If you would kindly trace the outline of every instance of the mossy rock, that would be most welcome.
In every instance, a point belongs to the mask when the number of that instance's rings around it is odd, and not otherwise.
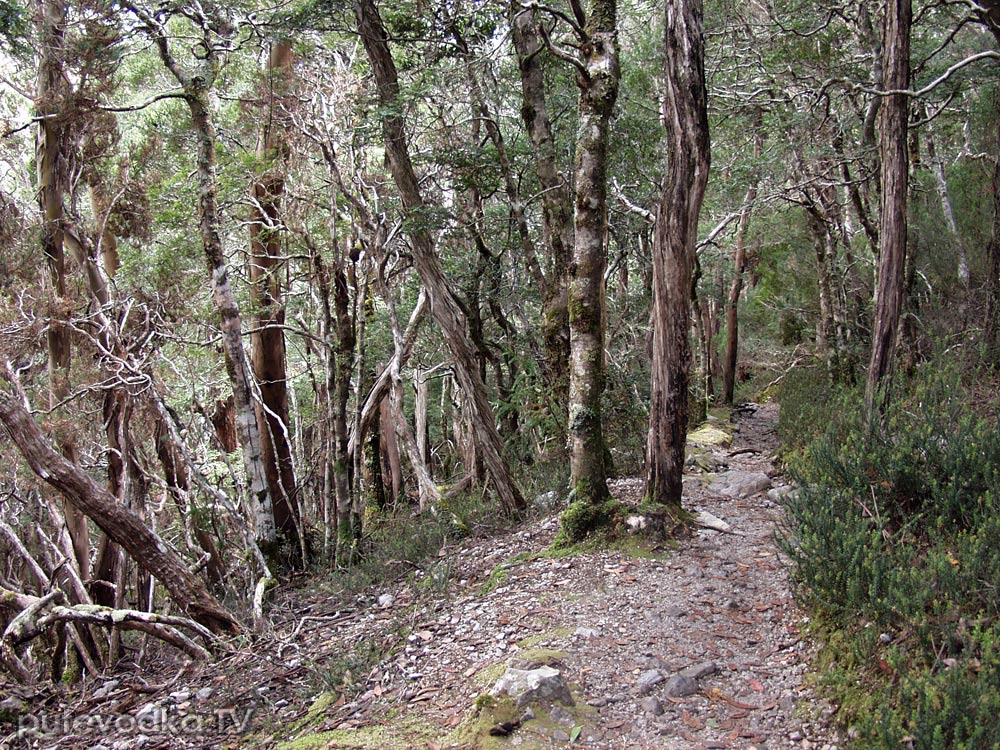
[[[560,530],[553,546],[557,548],[567,546],[581,541],[595,534],[611,531],[617,526],[626,507],[612,497],[603,502],[593,503],[580,500],[572,502],[560,516]]]
[[[407,717],[390,723],[352,729],[341,729],[311,733],[277,744],[274,750],[327,750],[332,747],[341,750],[411,750],[415,747],[422,747],[438,739],[441,733],[440,729],[415,717]]]
[[[510,661],[511,666],[517,669],[534,669],[541,666],[562,666],[566,657],[566,653],[560,650],[545,648],[526,648],[514,654]]]
[[[704,423],[695,430],[688,433],[687,439],[688,443],[699,446],[707,447],[714,446],[726,447],[732,443],[732,434],[728,431],[717,425],[709,423]]]

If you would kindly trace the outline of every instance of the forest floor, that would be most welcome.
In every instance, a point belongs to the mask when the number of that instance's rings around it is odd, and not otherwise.
[[[832,708],[816,698],[807,678],[813,649],[804,632],[804,617],[792,601],[786,570],[774,541],[784,483],[774,468],[776,405],[741,410],[732,443],[705,451],[717,473],[693,473],[685,479],[685,503],[728,522],[733,534],[701,528],[659,549],[636,545],[559,557],[548,549],[559,527],[556,514],[537,519],[499,536],[473,537],[441,550],[437,559],[396,583],[369,590],[345,602],[324,593],[322,585],[284,588],[273,599],[270,628],[213,663],[184,663],[166,654],[154,669],[130,670],[87,684],[84,690],[23,694],[32,711],[0,736],[0,747],[177,750],[192,748],[303,750],[342,748],[441,750],[448,748],[555,748],[835,750],[840,742],[831,723]],[[538,705],[499,728],[501,704],[481,699],[510,665],[525,668],[550,665],[568,681],[574,705]],[[728,469],[769,474],[775,487],[746,497],[729,497],[707,488]],[[638,502],[642,489],[639,479],[615,480],[611,490],[623,502]]]

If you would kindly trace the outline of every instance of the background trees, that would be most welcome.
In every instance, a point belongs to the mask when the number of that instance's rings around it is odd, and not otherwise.
[[[918,5],[910,29],[891,23],[903,6],[778,1],[748,5],[665,2],[387,4],[358,0],[349,8],[308,1],[287,7],[46,3],[12,10],[6,41],[0,232],[4,245],[0,352],[51,444],[181,557],[202,567],[220,599],[247,602],[275,573],[301,565],[349,566],[371,546],[368,533],[411,505],[447,514],[470,496],[513,516],[550,488],[600,507],[614,473],[646,474],[649,499],[679,503],[686,413],[710,403],[720,377],[724,401],[747,398],[814,352],[830,381],[880,380],[900,347],[910,368],[935,351],[996,341],[998,297],[996,27],[992,6]],[[1,448],[16,468],[3,481],[3,518],[23,543],[8,578],[41,595],[35,564],[76,602],[154,609],[162,603],[149,566],[93,516],[88,520],[15,457],[21,437],[12,433]],[[109,650],[90,632],[70,649],[95,663]],[[900,323],[881,309],[892,297]],[[875,288],[891,276],[893,295]],[[713,176],[706,182],[710,132]],[[572,538],[590,529],[567,523]]]

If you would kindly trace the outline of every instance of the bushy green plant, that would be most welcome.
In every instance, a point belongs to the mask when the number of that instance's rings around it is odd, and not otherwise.
[[[827,656],[840,662],[827,679],[860,731],[859,748],[988,748],[1000,737],[1000,532],[1000,435],[986,411],[969,398],[958,375],[933,373],[910,385],[909,396],[899,392],[879,424],[868,423],[859,404],[831,419],[824,433],[795,455],[791,470],[802,486],[787,502],[787,525],[780,540],[793,565],[792,576],[799,599],[822,623],[838,653]],[[792,390],[791,413],[814,416],[823,406],[808,403],[801,388]],[[873,694],[878,716],[870,711]]]

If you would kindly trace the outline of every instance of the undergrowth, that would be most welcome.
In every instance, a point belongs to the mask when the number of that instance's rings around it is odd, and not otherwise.
[[[852,747],[869,749],[968,750],[998,747],[1000,721],[1000,434],[980,391],[974,397],[958,372],[942,373],[929,366],[896,394],[882,421],[875,428],[865,422],[859,392],[831,393],[814,371],[788,379],[782,401],[782,432],[790,470],[802,488],[789,497],[781,544],[792,563],[792,577],[799,600],[810,611],[825,645],[821,660],[823,682],[841,707],[841,718],[857,730]]]

